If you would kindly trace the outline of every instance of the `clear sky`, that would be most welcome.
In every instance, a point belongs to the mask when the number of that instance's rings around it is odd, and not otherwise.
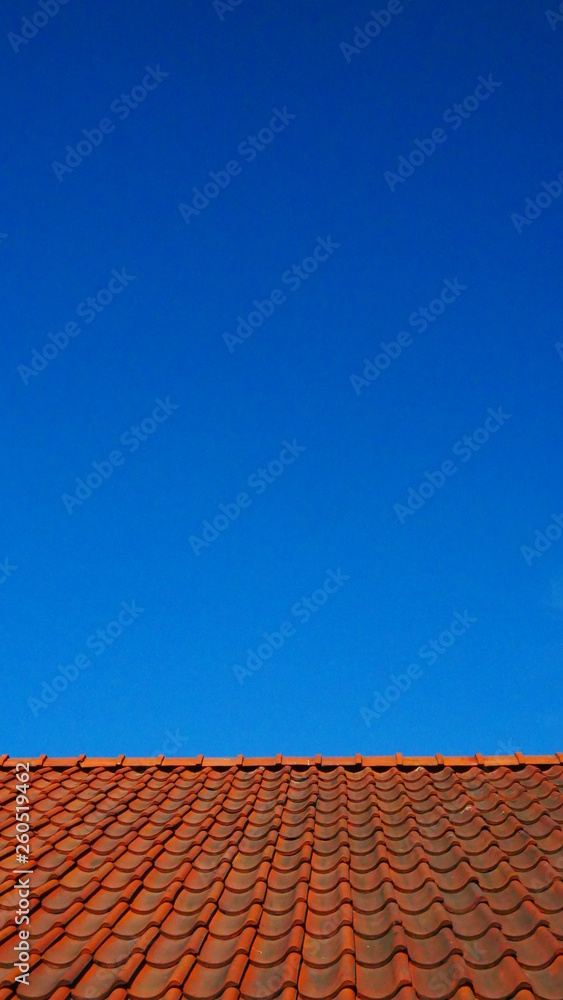
[[[0,13],[4,198],[1,207],[3,468],[0,558],[1,751],[17,755],[197,755],[553,752],[562,748],[563,560],[563,354],[561,256],[563,149],[558,137],[562,95],[563,17],[538,0],[492,10],[486,0],[322,3],[118,2],[102,7],[79,0],[6,2]]]

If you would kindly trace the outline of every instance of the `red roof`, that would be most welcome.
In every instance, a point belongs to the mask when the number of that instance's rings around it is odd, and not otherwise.
[[[449,1000],[563,1000],[563,754],[534,758],[517,755],[507,758],[377,758],[165,759],[40,759],[32,761],[28,792],[32,875],[22,877],[15,855],[16,762],[0,757],[0,999],[61,1000],[157,1000],[274,1000]],[[14,945],[29,926],[29,985],[17,984]],[[30,879],[29,925],[14,922],[22,896],[15,883]]]

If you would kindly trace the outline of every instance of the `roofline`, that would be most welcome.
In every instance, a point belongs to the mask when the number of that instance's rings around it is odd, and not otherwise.
[[[185,768],[196,770],[208,768],[225,770],[235,768],[250,769],[263,768],[274,769],[284,766],[300,768],[318,767],[323,768],[345,767],[352,770],[364,767],[380,770],[396,767],[402,770],[413,770],[419,767],[436,770],[447,767],[457,770],[466,770],[474,767],[487,768],[505,767],[516,768],[532,765],[542,767],[563,764],[563,753],[559,752],[551,755],[530,756],[517,752],[510,756],[484,756],[478,753],[473,756],[443,756],[439,754],[432,756],[404,757],[399,753],[387,756],[364,756],[358,753],[354,756],[326,757],[319,755],[307,757],[277,755],[273,757],[245,757],[241,754],[235,758],[224,757],[214,758],[201,755],[197,757],[133,757],[122,755],[118,757],[88,757],[84,754],[74,757],[50,757],[44,754],[38,757],[11,757],[7,754],[0,755],[0,769],[12,769],[17,762],[26,761],[31,768],[49,767],[57,769],[76,767],[83,769],[99,768],[114,769],[121,767],[140,768],[158,767],[166,769]]]

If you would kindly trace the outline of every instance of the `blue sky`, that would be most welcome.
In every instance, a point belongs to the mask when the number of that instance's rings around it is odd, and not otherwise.
[[[0,221],[0,266],[3,272],[2,429],[5,482],[1,500],[0,645],[4,676],[0,753],[221,755],[551,752],[561,748],[563,572],[561,249],[563,155],[554,135],[562,98],[563,17],[538,2],[494,11],[483,1],[370,4],[215,3],[116,3],[101,11],[78,0],[4,4],[1,17],[5,194]]]

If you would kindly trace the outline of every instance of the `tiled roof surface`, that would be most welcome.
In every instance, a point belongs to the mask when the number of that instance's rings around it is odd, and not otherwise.
[[[563,755],[530,759],[519,754],[511,758],[280,758],[253,760],[40,759],[32,762],[29,791],[32,853],[29,986],[14,984],[15,910],[15,762],[0,756],[0,1000],[17,997],[45,1000],[84,1000],[88,998],[192,1000],[330,1000],[449,1000],[533,1000],[563,1000]]]

